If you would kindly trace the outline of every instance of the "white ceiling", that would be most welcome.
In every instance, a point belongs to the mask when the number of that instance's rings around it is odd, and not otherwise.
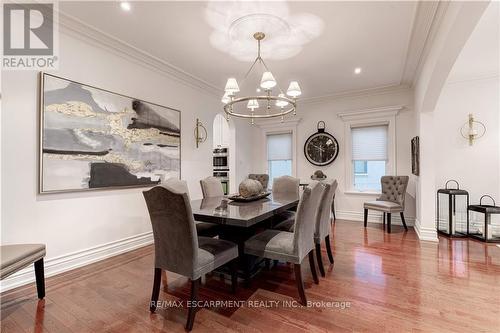
[[[456,61],[449,76],[449,81],[457,81],[466,80],[495,75],[499,75],[500,59],[500,2],[492,2],[485,11],[478,24],[472,33]]]
[[[287,2],[290,15],[307,13],[314,15],[323,21],[321,34],[303,46],[302,50],[293,57],[283,60],[265,59],[282,88],[286,88],[290,80],[298,80],[301,85],[304,97],[309,98],[339,93],[400,84],[403,76],[417,8],[417,2],[304,2]],[[60,11],[74,17],[99,30],[117,38],[169,63],[220,89],[222,95],[226,79],[231,76],[241,79],[252,63],[240,61],[212,46],[210,38],[214,28],[206,20],[207,2],[132,2],[132,9],[129,13],[121,10],[118,2],[60,2]],[[355,67],[362,67],[362,74],[356,76],[353,72]]]

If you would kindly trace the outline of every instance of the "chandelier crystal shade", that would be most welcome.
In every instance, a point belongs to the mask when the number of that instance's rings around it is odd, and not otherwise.
[[[234,77],[228,79],[225,88],[225,92],[221,100],[224,104],[224,109],[227,119],[232,116],[251,119],[252,125],[255,118],[267,118],[280,117],[283,122],[284,116],[291,113],[295,116],[296,112],[297,97],[301,95],[301,90],[297,81],[291,81],[286,94],[282,91],[274,76],[261,57],[261,52],[260,43],[265,38],[265,34],[261,32],[257,32],[252,36],[257,40],[258,48],[257,57],[243,79],[240,83],[243,88],[245,81],[257,64],[261,65],[264,69],[260,81],[260,90],[258,86],[256,92],[264,91],[264,94],[260,95],[237,97],[236,95],[240,90],[240,86]],[[273,88],[277,92],[273,95]],[[237,110],[238,105],[242,111]]]

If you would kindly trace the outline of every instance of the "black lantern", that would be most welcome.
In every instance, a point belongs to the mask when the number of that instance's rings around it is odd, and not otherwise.
[[[496,205],[494,199],[488,195],[483,195],[480,199],[479,205],[470,205],[468,208],[468,219],[469,217],[468,232],[469,236],[485,242],[489,242],[500,243],[500,207]],[[494,205],[483,205],[482,201],[484,197],[490,198]]]
[[[438,233],[448,236],[455,237],[467,237],[468,215],[467,208],[469,205],[469,195],[467,191],[459,189],[459,185],[457,181],[453,180],[448,180],[445,185],[445,189],[439,189],[437,192],[437,227]],[[456,184],[456,189],[448,188],[448,183],[455,182]]]

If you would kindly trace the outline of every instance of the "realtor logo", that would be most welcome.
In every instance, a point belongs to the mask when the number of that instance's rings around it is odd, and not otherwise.
[[[3,5],[3,52],[2,65],[3,69],[30,69],[38,70],[42,69],[46,70],[56,69],[57,62],[56,45],[56,30],[55,9],[53,3],[8,3]]]

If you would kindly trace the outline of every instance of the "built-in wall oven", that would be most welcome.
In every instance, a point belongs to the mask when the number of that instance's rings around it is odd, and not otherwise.
[[[218,178],[221,181],[225,195],[229,193],[229,177],[228,152],[228,148],[217,148],[213,150],[213,176]]]

